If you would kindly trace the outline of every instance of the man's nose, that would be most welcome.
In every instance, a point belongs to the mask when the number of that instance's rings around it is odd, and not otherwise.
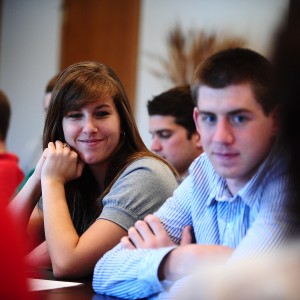
[[[154,136],[152,140],[151,146],[151,150],[155,152],[157,152],[161,151],[162,148],[160,140],[157,136]]]
[[[213,138],[214,141],[220,143],[227,144],[231,144],[234,140],[234,135],[232,126],[227,119],[222,119],[221,121],[220,119],[216,125],[216,126]]]

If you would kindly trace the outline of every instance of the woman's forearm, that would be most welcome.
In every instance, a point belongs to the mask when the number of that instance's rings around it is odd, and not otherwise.
[[[61,183],[51,181],[43,182],[44,217],[45,234],[49,253],[52,261],[53,271],[57,274],[63,273],[66,265],[69,265],[68,261],[73,259],[75,250],[79,240],[79,237],[75,229],[71,219],[65,196],[65,192],[64,185]]]
[[[8,209],[10,210],[12,215],[17,219],[24,228],[26,228],[28,224],[29,220],[34,208],[36,205],[41,195],[41,184],[39,178],[38,180],[33,174],[28,180],[24,186],[14,198],[9,205]]]

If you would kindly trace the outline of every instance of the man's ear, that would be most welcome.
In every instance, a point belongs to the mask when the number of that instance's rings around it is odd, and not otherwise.
[[[198,131],[196,129],[192,134],[191,138],[198,149],[202,149],[203,147],[201,137]]]
[[[193,116],[194,121],[196,126],[196,129],[200,136],[200,132],[199,128],[198,123],[199,112],[197,107],[194,107]]]
[[[196,144],[199,149],[202,148],[203,148],[202,141],[200,134],[199,135],[198,131],[194,134],[198,135],[196,137]]]
[[[270,114],[270,115],[273,120],[273,125],[272,132],[275,136],[277,134],[279,129],[281,125],[281,121],[280,116],[279,108],[277,105]]]

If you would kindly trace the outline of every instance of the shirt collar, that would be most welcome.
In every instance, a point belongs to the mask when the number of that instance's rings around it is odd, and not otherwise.
[[[272,169],[273,170],[281,165],[282,160],[280,154],[283,154],[279,147],[275,145],[272,149],[268,155],[263,161],[258,168],[256,172],[253,176],[248,182],[236,195],[232,196],[229,191],[226,183],[225,179],[217,175],[214,179],[212,183],[213,188],[206,202],[207,206],[210,206],[222,201],[226,201],[231,202],[239,197],[243,201],[251,208],[253,207],[258,197],[257,196],[261,193],[262,185],[263,180],[272,173]]]

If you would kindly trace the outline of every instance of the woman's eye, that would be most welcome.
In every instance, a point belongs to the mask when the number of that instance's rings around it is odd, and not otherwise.
[[[109,115],[109,112],[107,111],[99,111],[95,113],[96,116],[101,117]]]
[[[68,118],[76,119],[81,117],[83,115],[80,113],[70,113],[67,115],[67,119]]]

